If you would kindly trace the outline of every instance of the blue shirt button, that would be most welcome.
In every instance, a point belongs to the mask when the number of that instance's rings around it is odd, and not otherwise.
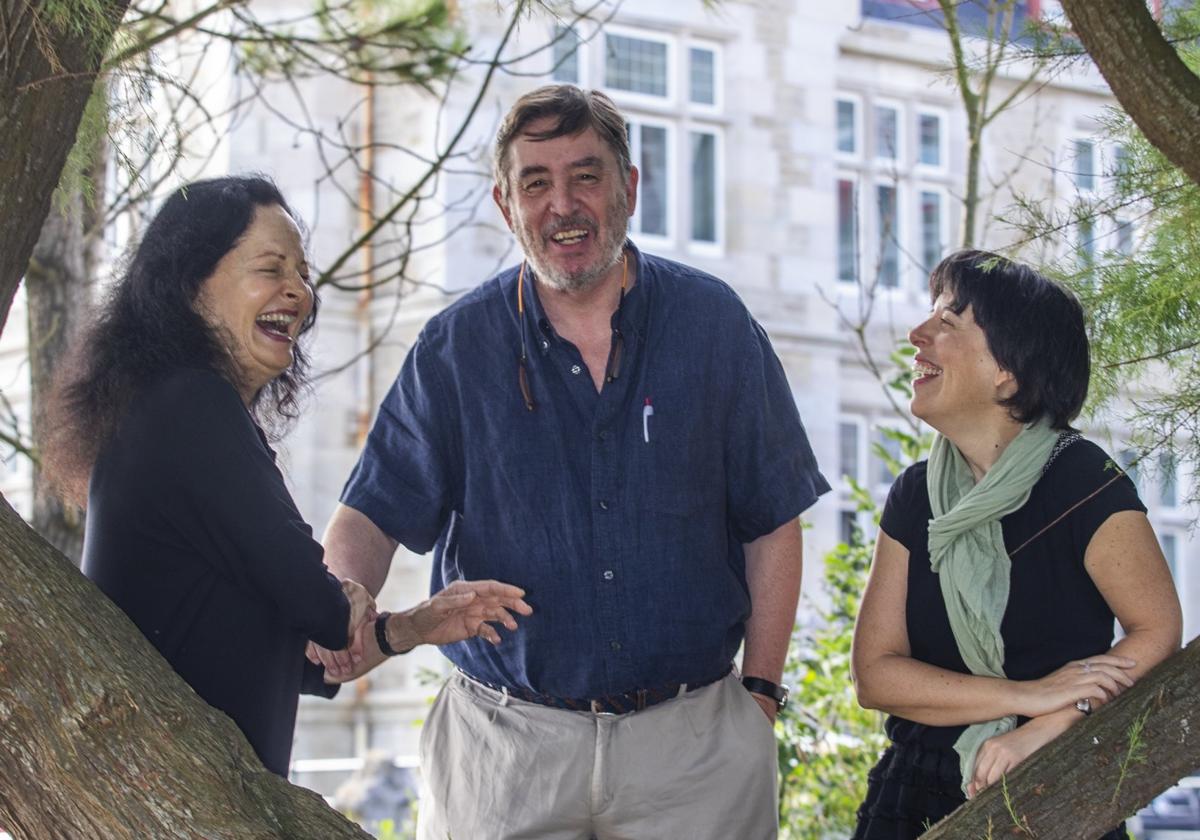
[[[614,572],[611,570],[605,570],[602,575],[603,579],[607,581],[611,581],[614,577]]]
[[[621,650],[621,643],[615,640],[610,642],[610,647],[613,651],[617,651]]]
[[[607,511],[609,508],[609,503],[605,500],[599,500],[598,504],[601,510]]]

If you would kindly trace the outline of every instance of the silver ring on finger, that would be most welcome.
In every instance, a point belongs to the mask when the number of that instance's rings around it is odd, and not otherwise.
[[[1080,712],[1086,716],[1090,715],[1093,711],[1090,698],[1083,698],[1075,701],[1075,708]]]
[[[1084,660],[1081,664],[1084,673],[1090,673],[1092,669],[1092,665],[1091,665],[1090,661]]]

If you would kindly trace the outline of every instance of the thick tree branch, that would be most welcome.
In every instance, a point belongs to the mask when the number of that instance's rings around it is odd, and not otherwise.
[[[1150,142],[1195,182],[1200,184],[1200,78],[1188,68],[1166,38],[1144,3],[1130,0],[1062,0],[1062,7],[1073,28],[1121,105]]]
[[[50,2],[20,3],[21,13],[6,15],[8,26],[0,35],[0,137],[4,138],[5,153],[0,158],[0,329],[5,322],[15,293],[50,206],[51,195],[72,146],[104,52],[128,4],[128,0],[96,0],[100,13],[84,13],[91,4],[59,3],[53,11]]]
[[[923,840],[950,840],[954,838],[1052,838],[1056,840],[1092,840],[1118,824],[1165,789],[1200,765],[1200,726],[1195,713],[1196,697],[1200,696],[1200,638],[1150,671],[1134,688],[1079,723],[1026,761],[1001,785],[995,785],[922,835]]]

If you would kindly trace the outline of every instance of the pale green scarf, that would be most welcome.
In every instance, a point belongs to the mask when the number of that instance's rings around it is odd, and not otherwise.
[[[1058,433],[1042,421],[1023,428],[977,485],[963,454],[943,436],[936,435],[928,462],[927,483],[933,516],[928,528],[928,545],[932,569],[938,576],[950,624],[961,658],[973,675],[1003,677],[1004,647],[1000,631],[1009,596],[1011,562],[1004,544],[1000,519],[1024,505],[1057,441]],[[1001,719],[969,725],[956,742],[964,794],[972,777],[977,751],[987,739],[1014,729],[1016,716],[1007,716]]]

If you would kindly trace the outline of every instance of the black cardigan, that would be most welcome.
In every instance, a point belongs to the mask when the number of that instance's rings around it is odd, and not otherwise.
[[[334,650],[345,646],[350,607],[339,583],[324,567],[322,548],[297,510],[266,442],[231,383],[211,370],[180,369],[146,390],[136,401],[95,464],[90,484],[83,571],[127,614],[167,660],[204,700],[228,714],[239,726],[267,768],[280,775],[287,775],[299,692],[303,690],[331,697],[337,688],[324,686],[321,669],[311,666],[302,654],[307,638]]]

